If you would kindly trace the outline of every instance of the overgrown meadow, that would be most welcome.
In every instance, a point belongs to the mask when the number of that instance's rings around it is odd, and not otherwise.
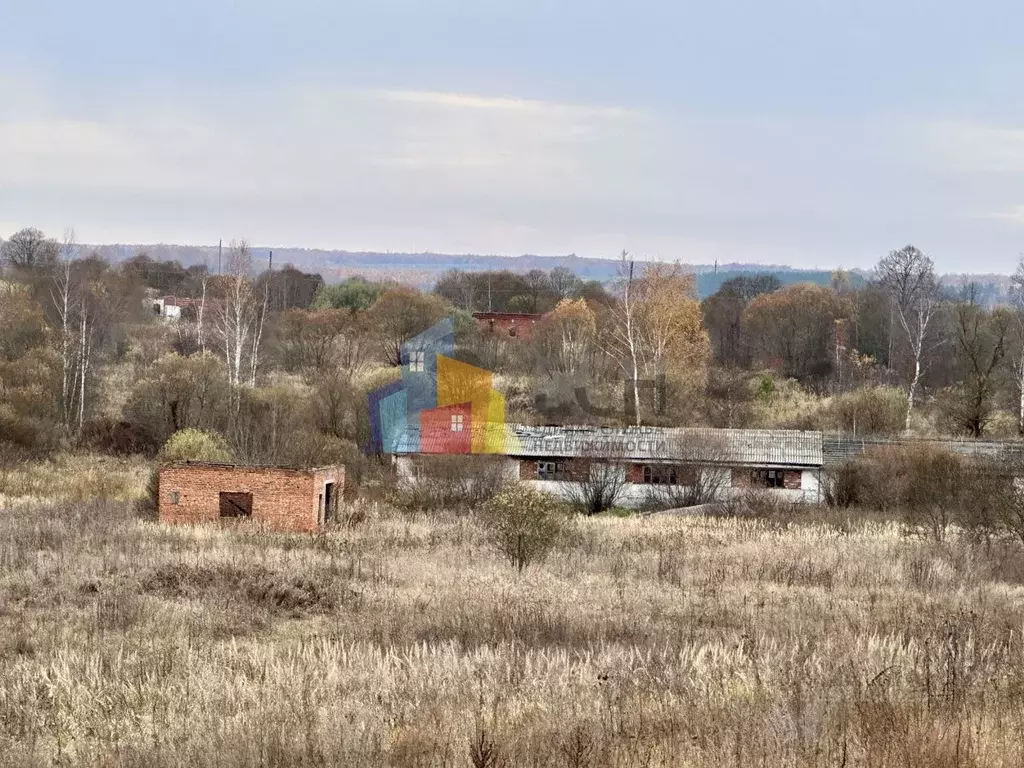
[[[346,510],[345,525],[319,535],[277,535],[249,528],[172,528],[138,518],[131,498],[146,482],[124,467],[101,501],[33,496],[31,477],[8,473],[0,518],[0,760],[8,765],[241,766],[738,766],[1005,766],[1024,762],[1024,557],[1009,538],[973,541],[951,530],[942,542],[910,535],[898,522],[860,519],[851,511],[809,511],[791,520],[657,516],[577,518],[544,560],[519,571],[496,549],[478,513],[403,511],[380,502],[358,501]],[[67,494],[71,481],[50,485]]]

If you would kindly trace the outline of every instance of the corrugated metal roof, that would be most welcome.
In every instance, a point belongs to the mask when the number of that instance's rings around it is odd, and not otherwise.
[[[872,448],[883,446],[914,446],[931,447],[974,458],[997,462],[1010,466],[1024,467],[1024,441],[1016,440],[1000,441],[990,440],[944,439],[904,437],[891,438],[875,436],[859,436],[846,433],[825,433],[823,437],[823,457],[826,465],[840,464],[858,457]]]
[[[637,427],[633,428],[609,428],[585,426],[533,427],[518,425],[490,425],[483,427],[502,432],[495,443],[504,447],[496,453],[513,456],[570,458],[587,457],[618,458],[639,461],[679,461],[731,465],[802,467],[819,467],[823,462],[821,432],[778,430],[757,430]],[[420,435],[418,427],[411,426],[395,441],[393,453],[442,453],[449,440],[444,436]]]

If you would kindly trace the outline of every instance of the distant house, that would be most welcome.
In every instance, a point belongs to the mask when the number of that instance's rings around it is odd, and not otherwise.
[[[568,497],[581,476],[600,464],[621,474],[621,505],[639,507],[651,494],[652,486],[676,486],[681,489],[698,484],[715,488],[719,497],[739,494],[755,488],[792,501],[821,501],[824,462],[821,433],[784,430],[680,429],[646,427],[630,428],[608,428],[583,426],[531,427],[509,425],[505,430],[505,449],[493,452],[504,464],[507,476],[553,494]],[[417,478],[420,456],[464,453],[453,440],[441,438],[431,424],[421,432],[412,426],[392,449],[399,474],[408,479]],[[464,422],[453,411],[449,428],[458,435],[464,435]]]
[[[476,312],[472,315],[482,333],[490,333],[513,338],[531,338],[536,324],[544,315],[539,314],[495,312]]]
[[[158,470],[158,511],[161,522],[180,524],[194,524],[230,521],[252,521],[278,531],[313,532],[331,520],[344,486],[346,469],[340,465],[311,470],[292,469],[273,467],[252,467],[224,464],[185,463],[165,466]]]
[[[198,303],[195,299],[182,298],[171,296],[166,296],[146,300],[146,304],[150,307],[153,313],[167,320],[177,320],[181,318],[183,310],[194,306]]]

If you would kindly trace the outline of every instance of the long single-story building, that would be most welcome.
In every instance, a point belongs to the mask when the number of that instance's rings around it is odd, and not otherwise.
[[[571,497],[581,484],[612,471],[618,473],[618,504],[637,508],[659,493],[668,495],[698,486],[720,498],[759,488],[791,501],[821,501],[823,466],[822,433],[805,431],[635,427],[631,428],[610,428],[583,426],[534,427],[503,425],[505,449],[490,453],[503,463],[508,477],[561,497]],[[414,482],[424,456],[469,453],[467,439],[465,449],[435,429],[423,431],[411,426],[392,450],[399,475]],[[449,429],[457,435],[465,430],[464,420],[452,417]]]

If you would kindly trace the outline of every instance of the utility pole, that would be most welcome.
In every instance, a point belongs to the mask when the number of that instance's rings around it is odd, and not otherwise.
[[[222,274],[221,273],[222,265],[222,238],[218,245],[218,275]]]
[[[488,272],[488,278],[487,282],[488,286],[488,312],[493,312],[492,301],[492,276],[491,272]]]

